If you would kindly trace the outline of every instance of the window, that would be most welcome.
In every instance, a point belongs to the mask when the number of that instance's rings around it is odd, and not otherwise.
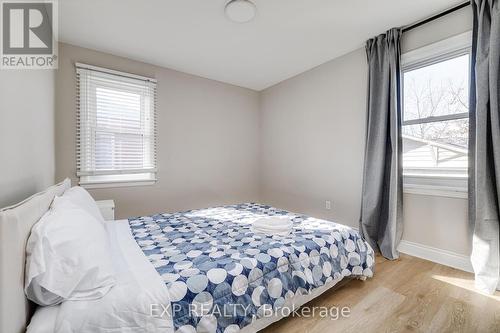
[[[77,101],[78,120],[77,127],[77,174],[80,178],[80,184],[87,187],[97,187],[152,184],[156,181],[156,151],[155,120],[156,80],[82,64],[77,64],[77,88],[78,92]]]
[[[469,89],[470,54],[470,34],[464,34],[410,53],[403,56],[402,85],[403,126],[402,130],[403,144],[403,164],[404,182],[406,188],[431,188],[448,189],[454,191],[465,191],[467,186],[468,165]]]

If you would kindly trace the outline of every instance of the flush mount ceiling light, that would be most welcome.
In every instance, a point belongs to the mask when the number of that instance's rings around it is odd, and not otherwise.
[[[248,0],[231,0],[226,4],[225,9],[225,13],[228,18],[233,21],[239,23],[245,23],[251,21],[255,17],[256,13],[256,7],[254,3]]]

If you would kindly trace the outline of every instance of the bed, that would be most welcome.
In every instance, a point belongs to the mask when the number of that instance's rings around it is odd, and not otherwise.
[[[24,294],[22,282],[23,256],[21,243],[25,244],[29,231],[50,204],[51,196],[60,195],[69,186],[66,182],[0,213],[0,228],[11,234],[0,237],[12,238],[6,247],[16,247],[17,260],[2,255],[2,292],[10,287],[14,292],[2,298],[1,332],[21,332],[31,320],[28,332],[93,332],[97,331],[116,332],[255,332],[291,313],[282,309],[295,309],[342,282],[352,278],[365,279],[373,276],[374,258],[373,250],[352,228],[259,204],[249,203],[131,218],[107,223],[112,259],[118,282],[105,297],[93,301],[66,301],[56,306],[38,308],[32,319]],[[293,222],[293,232],[286,236],[254,234],[251,229],[252,222],[263,216],[288,216]],[[34,209],[31,200],[37,200],[35,214],[26,214]],[[14,234],[7,224],[23,231]],[[16,267],[17,279],[7,267]],[[16,305],[16,312],[9,305],[13,300]]]

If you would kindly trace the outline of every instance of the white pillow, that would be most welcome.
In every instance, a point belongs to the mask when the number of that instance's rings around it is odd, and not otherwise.
[[[35,312],[27,328],[26,333],[54,333],[56,330],[56,324],[60,305],[57,306],[48,306],[38,307]]]
[[[60,200],[56,197],[52,207],[33,228],[26,247],[27,256],[26,260],[25,291],[27,298],[40,305],[54,305],[66,300],[90,300],[97,299],[105,295],[116,284],[109,249],[108,236],[103,224],[84,210],[76,206]]]
[[[60,200],[59,204],[63,206],[63,201],[68,201],[78,207],[86,211],[100,222],[104,223],[104,219],[95,201],[89,193],[83,187],[75,186],[65,191],[63,195],[59,199],[63,199],[65,200]]]

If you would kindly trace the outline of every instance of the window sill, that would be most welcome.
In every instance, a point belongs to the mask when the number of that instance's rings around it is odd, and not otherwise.
[[[99,182],[80,182],[79,185],[87,189],[111,188],[126,187],[148,186],[156,184],[156,180],[149,180],[145,181],[141,181],[113,182],[97,183]]]
[[[460,174],[452,174],[454,173],[449,174],[429,173],[430,174],[414,173],[404,173],[403,176],[406,179],[411,179],[419,181],[423,180],[440,181],[449,181],[447,182],[453,181],[464,182],[468,181],[469,177],[468,175]]]
[[[435,179],[442,180],[463,180],[467,181],[468,180],[468,176],[467,175],[459,174],[452,174],[454,173],[449,174],[429,173],[430,174],[414,173],[404,173],[403,176],[410,179],[412,178],[417,179],[428,179],[437,180]]]
[[[406,194],[412,194],[428,196],[446,197],[451,198],[455,198],[468,199],[468,189],[463,187],[454,187],[440,186],[424,185],[408,184],[404,184],[403,193]]]

